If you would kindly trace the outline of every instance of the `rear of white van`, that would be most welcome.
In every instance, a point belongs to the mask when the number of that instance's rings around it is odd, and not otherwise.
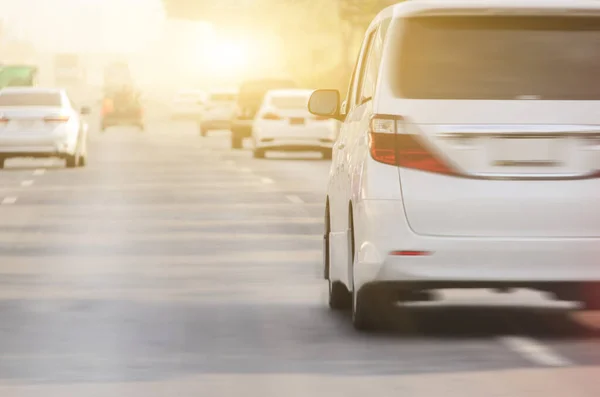
[[[411,280],[440,287],[521,286],[545,289],[567,298],[565,285],[600,282],[600,45],[600,16],[583,13],[572,15],[542,8],[537,10],[444,10],[394,19],[389,28],[377,96],[374,101],[374,120],[395,120],[372,123],[370,149],[372,159],[398,168],[401,200],[364,202],[359,212],[368,215],[369,222],[359,257],[365,264],[355,266],[355,283],[364,284],[373,281]],[[382,263],[369,259],[381,258]]]

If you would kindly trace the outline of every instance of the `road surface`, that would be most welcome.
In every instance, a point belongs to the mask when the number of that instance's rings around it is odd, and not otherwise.
[[[500,295],[477,291],[446,294],[443,302],[398,311],[399,325],[371,335],[353,332],[348,314],[330,313],[325,306],[326,284],[319,277],[324,192],[329,163],[312,156],[256,160],[246,151],[230,151],[225,131],[201,139],[192,124],[151,119],[145,133],[118,127],[101,135],[92,124],[89,164],[85,169],[64,169],[59,161],[13,160],[0,173],[0,393],[4,396],[280,396],[449,396],[572,397],[600,395],[600,314],[577,313],[530,292]]]

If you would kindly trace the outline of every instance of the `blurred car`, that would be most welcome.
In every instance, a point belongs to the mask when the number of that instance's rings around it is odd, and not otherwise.
[[[114,126],[137,126],[142,132],[145,128],[143,116],[143,107],[141,102],[140,93],[132,87],[126,86],[117,91],[106,93],[102,102],[101,119],[101,131],[105,131],[108,128]]]
[[[385,321],[385,308],[398,301],[410,302],[434,299],[433,291],[441,289],[487,288],[505,291],[514,288],[527,288],[551,294],[556,300],[581,301],[588,310],[600,310],[600,133],[600,92],[594,84],[600,64],[599,43],[600,2],[570,1],[541,2],[536,0],[468,2],[450,0],[400,3],[381,12],[367,30],[347,99],[347,111],[340,113],[340,93],[332,89],[313,92],[308,106],[313,114],[344,120],[334,149],[326,200],[324,247],[324,274],[329,283],[329,304],[332,309],[351,308],[353,325],[358,329],[370,329]]]
[[[90,113],[89,108],[82,108],[79,112],[75,107],[65,91],[60,89],[46,89],[34,87],[15,87],[0,90],[0,167],[3,168],[6,159],[17,157],[29,157],[33,158],[56,157],[66,160],[66,166],[70,168],[86,165],[87,157],[87,125],[80,116]]]
[[[267,150],[288,151],[320,151],[326,159],[331,158],[332,145],[336,136],[337,122],[329,117],[312,115],[308,110],[308,103],[312,90],[292,89],[290,90],[272,90],[267,93],[253,123],[252,135],[253,149],[253,155],[257,158],[263,158]]]
[[[210,130],[230,129],[232,117],[235,109],[235,105],[237,97],[237,91],[228,90],[222,90],[220,91],[213,91],[208,94],[201,113],[201,120],[199,124],[200,132],[201,136],[206,136]]]
[[[172,101],[171,110],[172,119],[177,120],[192,120],[196,121],[200,119],[206,99],[206,95],[203,91],[197,90],[184,90],[177,92]]]
[[[293,81],[289,79],[284,79],[273,78],[269,79],[250,80],[241,84],[238,96],[234,114],[231,124],[231,147],[235,149],[241,148],[243,144],[243,139],[251,136],[252,132],[253,121],[263,101],[265,95],[269,90],[298,88],[297,84]]]

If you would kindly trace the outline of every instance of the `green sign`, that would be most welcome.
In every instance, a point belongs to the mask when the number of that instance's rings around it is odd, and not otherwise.
[[[32,86],[36,84],[37,67],[29,65],[0,65],[0,88],[11,86]]]

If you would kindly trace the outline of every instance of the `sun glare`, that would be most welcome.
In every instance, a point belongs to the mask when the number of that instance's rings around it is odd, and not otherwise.
[[[218,42],[210,46],[210,56],[206,60],[213,71],[225,74],[236,74],[244,71],[248,66],[248,54],[245,47],[241,43],[222,41],[223,42]]]

